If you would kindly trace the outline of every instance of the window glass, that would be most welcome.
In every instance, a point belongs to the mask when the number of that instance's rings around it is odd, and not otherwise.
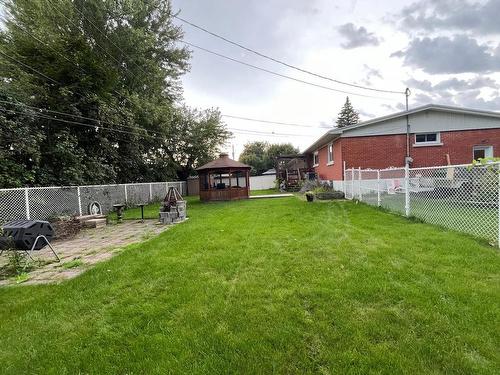
[[[313,155],[313,164],[315,165],[319,164],[319,157],[318,152],[315,152]]]
[[[438,133],[428,133],[424,134],[416,134],[415,138],[415,142],[418,143],[427,143],[438,142]]]
[[[436,142],[437,140],[437,134],[435,133],[431,133],[426,135],[426,141],[429,142]]]
[[[474,160],[477,160],[481,158],[485,158],[485,150],[483,149],[476,149],[475,147],[473,154]]]
[[[488,158],[493,157],[493,147],[491,146],[477,146],[473,148],[473,156],[474,160],[477,160],[481,158]]]
[[[328,163],[333,162],[333,144],[329,144],[328,147]]]
[[[417,143],[424,142],[425,142],[425,134],[417,134],[416,137],[416,141]]]

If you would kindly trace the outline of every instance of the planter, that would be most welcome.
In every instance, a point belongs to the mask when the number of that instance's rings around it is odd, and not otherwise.
[[[307,201],[308,202],[313,202],[314,199],[314,195],[312,194],[305,194]]]
[[[344,193],[339,191],[334,191],[330,192],[320,192],[316,194],[316,198],[319,200],[324,200],[343,199],[344,197]]]

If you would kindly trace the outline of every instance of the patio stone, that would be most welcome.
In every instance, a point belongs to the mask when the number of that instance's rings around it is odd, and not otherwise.
[[[83,229],[76,237],[69,239],[52,241],[53,246],[62,262],[53,262],[54,258],[48,247],[34,253],[34,258],[44,263],[28,272],[29,279],[22,284],[36,284],[60,282],[74,277],[84,272],[92,266],[98,263],[109,259],[122,251],[125,246],[149,239],[170,228],[172,225],[156,225],[157,221],[153,220],[137,221],[128,220],[116,225],[109,225],[103,228],[95,229]],[[64,268],[64,264],[77,259],[81,261],[81,265],[70,268]],[[15,276],[14,278],[0,280],[0,286],[16,284]],[[5,254],[0,257],[0,266],[6,265],[9,257]]]

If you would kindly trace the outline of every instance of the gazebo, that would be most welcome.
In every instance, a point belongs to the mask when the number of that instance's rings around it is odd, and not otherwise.
[[[226,153],[221,153],[219,158],[208,163],[196,169],[199,176],[199,193],[201,201],[223,201],[245,199],[249,198],[249,174],[251,167],[247,165],[234,160],[230,159]]]

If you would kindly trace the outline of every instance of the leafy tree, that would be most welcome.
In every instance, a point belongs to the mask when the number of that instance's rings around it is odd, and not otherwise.
[[[251,174],[256,175],[261,174],[267,170],[275,167],[275,161],[277,156],[281,155],[298,154],[299,150],[290,143],[280,144],[270,144],[267,142],[261,142],[257,141],[248,143],[244,146],[243,152],[240,154],[239,161],[249,165],[252,167]]]
[[[248,165],[252,166],[251,173],[253,175],[257,175],[262,173],[269,168],[267,168],[266,151],[269,146],[269,142],[263,142],[258,141],[245,144],[242,152],[239,157],[239,161]]]
[[[183,176],[202,158],[213,153],[212,145],[219,146],[228,134],[215,110],[195,113],[182,107],[180,76],[188,70],[189,50],[175,46],[183,31],[172,23],[172,8],[168,0],[5,0],[4,15],[7,20],[0,30],[0,138],[0,188],[33,185],[129,182],[159,180],[174,176]],[[205,138],[188,137],[187,130],[201,131]],[[180,161],[179,150],[187,153],[186,162]],[[189,139],[192,144],[179,147],[178,143]],[[199,150],[195,147],[203,147],[209,151]],[[59,112],[40,111],[36,108]],[[220,133],[207,129],[220,129]],[[167,153],[174,156],[165,158]]]
[[[359,123],[359,112],[355,111],[349,99],[349,97],[346,97],[346,101],[339,114],[336,123],[338,128],[340,128],[352,125]]]
[[[295,155],[300,153],[299,149],[290,143],[283,143],[281,144],[270,144],[266,151],[267,158],[268,168],[274,168],[275,166],[276,158],[281,155]]]
[[[220,112],[216,109],[210,109],[202,111],[188,108],[184,106],[175,110],[172,115],[172,120],[169,127],[168,137],[164,137],[164,142],[161,148],[156,151],[156,155],[151,155],[151,159],[157,162],[160,168],[167,168],[171,166],[177,177],[181,180],[185,180],[193,173],[195,168],[202,165],[216,157],[219,150],[227,141],[231,135],[222,121]]]

